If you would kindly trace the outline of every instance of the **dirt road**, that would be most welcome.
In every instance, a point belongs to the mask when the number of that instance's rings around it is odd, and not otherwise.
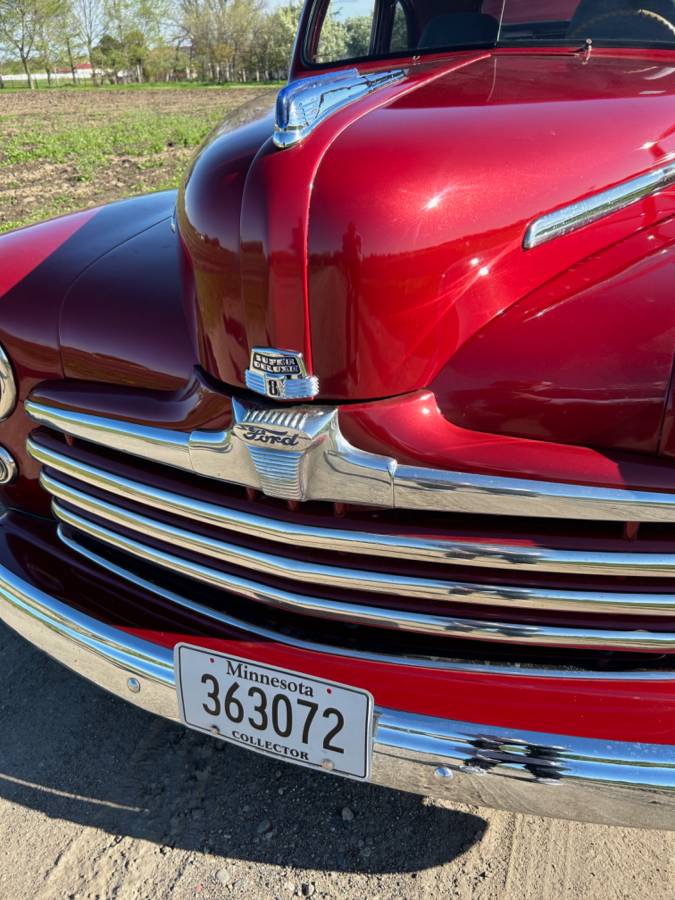
[[[148,900],[233,897],[260,900],[306,896],[338,898],[439,898],[587,900],[673,900],[675,896],[675,833],[651,832],[558,822],[479,809],[448,807],[381,788],[365,786],[278,764],[149,716],[77,678],[0,625],[0,900],[37,898],[143,898]]]

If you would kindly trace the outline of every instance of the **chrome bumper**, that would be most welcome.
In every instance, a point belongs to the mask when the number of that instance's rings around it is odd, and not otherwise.
[[[542,815],[606,823],[675,830],[675,748],[662,745],[626,743],[520,731],[416,715],[389,709],[378,709],[374,738],[373,781],[382,785],[451,801]],[[96,684],[150,712],[178,722],[178,717],[172,653],[167,649],[112,628],[43,593],[7,569],[0,566],[0,618],[21,635],[60,662]]]

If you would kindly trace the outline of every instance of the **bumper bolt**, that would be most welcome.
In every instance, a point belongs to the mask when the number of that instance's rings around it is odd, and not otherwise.
[[[326,771],[330,772],[334,770],[335,766],[334,762],[329,759],[324,759],[321,763],[321,767]]]
[[[488,774],[485,768],[475,765],[465,765],[462,771],[471,775],[476,776],[482,777]]]
[[[141,689],[141,685],[139,680],[135,678],[129,678],[127,682],[127,686],[129,690],[133,693],[139,693]]]
[[[451,769],[445,766],[442,766],[435,769],[434,776],[439,780],[449,780],[453,778],[454,774]]]

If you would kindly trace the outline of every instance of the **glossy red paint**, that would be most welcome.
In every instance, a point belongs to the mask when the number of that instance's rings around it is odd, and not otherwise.
[[[273,120],[266,118],[237,132],[216,133],[190,172],[179,201],[179,228],[195,270],[197,302],[202,336],[202,363],[218,379],[243,387],[251,346],[276,346],[299,350],[312,369],[307,274],[308,213],[314,182],[327,149],[336,138],[358,120],[393,99],[417,90],[420,86],[486,55],[482,53],[454,54],[433,66],[419,66],[401,83],[387,87],[339,111],[299,147],[280,153],[271,142]]]
[[[167,216],[108,252],[79,277],[65,297],[60,316],[60,340],[65,378],[167,392],[181,390],[190,379],[198,358],[186,321],[183,299],[182,262],[178,241]]]
[[[128,201],[70,216],[0,237],[0,274],[5,292],[0,299],[0,341],[10,356],[19,387],[19,402],[13,415],[2,425],[2,443],[19,463],[19,478],[0,492],[0,499],[7,504],[40,513],[49,513],[49,501],[37,482],[38,468],[25,451],[26,439],[33,426],[24,413],[23,402],[39,383],[64,379],[64,357],[62,353],[62,310],[72,288],[75,297],[80,286],[86,287],[83,303],[95,306],[99,286],[91,283],[96,263],[140,233],[164,220],[168,224],[176,195],[170,192]],[[145,301],[168,261],[159,256],[145,268],[146,282],[131,279],[139,272],[131,266],[138,245],[129,245],[130,256],[114,267],[108,287],[114,292],[105,313],[109,320],[105,329],[117,328],[117,336],[124,349],[119,351],[113,381],[132,385],[139,372],[139,360],[133,358],[134,343],[128,338],[133,315],[138,315],[139,301]],[[161,353],[172,352],[186,330],[166,302],[172,297],[179,311],[182,299],[175,281],[155,309],[157,319],[145,322],[141,353],[149,353],[155,341],[164,341]],[[78,331],[83,345],[90,349],[92,365],[103,366],[104,360],[97,352],[105,332],[101,310],[94,318],[83,315],[68,334]],[[150,376],[146,366],[147,387],[157,383],[157,373]],[[165,330],[166,323],[171,325],[173,344]],[[162,372],[161,360],[156,358],[157,371]],[[176,254],[175,237],[169,252]]]
[[[522,298],[565,271],[570,294],[590,286],[576,264],[636,230],[675,212],[675,195],[669,190],[561,239],[527,252],[521,248],[526,226],[534,217],[643,172],[675,148],[675,139],[664,126],[675,108],[675,76],[667,74],[660,82],[659,94],[645,104],[639,98],[659,64],[599,55],[585,65],[579,57],[497,53],[440,78],[360,119],[330,146],[315,181],[309,225],[309,279],[314,365],[322,380],[322,396],[339,400],[381,396],[431,386],[461,347]],[[654,366],[630,355],[634,384],[663,402],[670,366],[662,363],[655,383]],[[550,381],[552,393],[561,378],[554,355],[536,379]],[[600,329],[606,312],[600,303],[596,316],[589,312],[593,330]],[[514,355],[528,355],[531,349],[526,340],[515,338]],[[569,320],[557,328],[574,334],[577,319],[571,309]],[[603,375],[592,371],[593,361],[586,359],[589,387]],[[563,439],[575,439],[575,429],[569,424]],[[344,171],[349,171],[349,190],[344,190]],[[568,421],[577,414],[570,402]],[[579,373],[581,395],[587,387]]]
[[[450,361],[432,385],[444,414],[459,425],[486,432],[653,453],[658,449],[664,402],[671,376],[675,338],[675,311],[672,300],[672,286],[675,275],[675,219],[640,231],[579,263],[522,299],[467,341]]]
[[[195,323],[200,359],[206,369],[216,374],[222,381],[235,385],[244,385],[244,373],[249,361],[249,350],[241,296],[242,266],[240,255],[240,222],[242,199],[248,170],[255,155],[272,131],[274,120],[268,115],[255,122],[233,131],[227,129],[217,130],[194,161],[178,199],[177,222],[185,253],[186,281],[192,285]]]
[[[232,422],[231,398],[219,391],[215,391],[195,369],[187,381],[175,391],[143,390],[107,383],[75,380],[43,382],[30,394],[33,400],[62,409],[88,413],[135,423],[185,432],[195,429],[208,430],[221,430],[230,426]]]
[[[664,415],[662,432],[659,453],[666,457],[675,457],[675,371],[674,369]]]
[[[19,462],[21,476],[13,485],[0,491],[0,498],[6,502],[19,504],[24,508],[46,513],[50,505],[37,484],[37,467],[25,454],[25,443],[30,427],[23,410],[22,403],[36,385],[47,378],[63,378],[58,333],[58,298],[53,291],[59,287],[50,271],[49,260],[62,248],[96,215],[96,209],[44,223],[0,237],[0,340],[9,353],[14,373],[19,386],[19,402],[14,412],[2,426],[2,442]]]
[[[88,222],[97,211],[93,209],[38,224],[29,230],[25,229],[8,233],[0,239],[0,299],[6,294]]]
[[[675,149],[675,137],[662,126],[674,110],[675,78],[655,54],[640,58],[604,51],[585,61],[573,53],[504,52],[455,54],[409,67],[407,79],[337,113],[300,146],[280,153],[271,143],[271,119],[217,135],[194,165],[179,204],[179,226],[194,272],[200,358],[207,371],[226,384],[242,387],[251,345],[268,345],[300,350],[321,380],[320,400],[339,401],[380,398],[431,386],[446,417],[471,430],[641,453],[656,451],[672,364],[672,318],[668,304],[668,261],[657,255],[669,246],[675,190],[665,191],[564,238],[531,251],[521,249],[525,226],[537,215],[635,175],[665,159]],[[519,320],[538,300],[550,306],[524,329]],[[660,87],[648,104],[639,99],[656,78]]]
[[[340,407],[340,426],[352,444],[363,449],[393,457],[401,463],[469,472],[613,487],[675,491],[675,470],[670,462],[639,454],[602,451],[588,447],[558,444],[546,441],[518,438],[457,427],[444,416],[433,392],[419,392],[399,398]]]

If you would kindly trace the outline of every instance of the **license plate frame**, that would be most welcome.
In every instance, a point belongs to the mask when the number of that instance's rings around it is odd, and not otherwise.
[[[178,643],[174,652],[177,697],[181,721],[186,727],[265,756],[316,770],[322,770],[354,780],[367,782],[371,779],[373,742],[374,702],[371,692],[339,682],[187,643]],[[254,729],[249,723],[253,717],[248,715],[253,702],[251,690],[259,704],[252,707],[258,722],[263,722],[260,705],[265,703],[268,711],[277,705],[276,696],[283,695],[287,699],[278,705],[284,708],[285,726],[292,728],[288,735],[279,736],[272,725],[265,729]],[[338,745],[329,740],[327,750],[325,732],[320,751],[316,747],[317,733],[314,725],[339,723],[341,715],[347,743],[342,754],[335,752]],[[298,746],[295,709],[317,707],[308,726],[305,743]],[[229,690],[236,681],[237,686],[226,708],[244,716],[234,723],[224,710]],[[297,691],[286,688],[284,684],[296,684]],[[199,684],[194,681],[202,672]]]

